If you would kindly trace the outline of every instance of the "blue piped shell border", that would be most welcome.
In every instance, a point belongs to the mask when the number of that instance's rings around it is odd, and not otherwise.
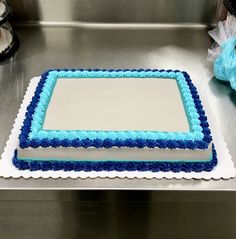
[[[70,171],[85,171],[87,172],[94,171],[146,171],[157,172],[162,171],[166,172],[170,171],[175,172],[194,172],[211,171],[217,164],[217,154],[215,149],[213,145],[212,152],[212,158],[210,161],[202,162],[173,162],[175,163],[167,162],[146,162],[142,161],[138,162],[116,162],[112,161],[100,162],[92,162],[84,161],[74,162],[70,162],[42,161],[31,161],[31,162],[24,160],[19,160],[17,157],[17,152],[16,150],[13,159],[13,163],[18,169],[23,170],[37,171],[38,170],[46,171],[51,170],[55,171],[59,170]]]
[[[30,104],[27,108],[25,118],[19,139],[21,148],[34,147],[32,148],[43,147],[85,147],[83,148],[91,147],[102,148],[100,147],[108,148],[116,146],[117,147],[136,147],[141,148],[146,147],[155,148],[153,147],[176,149],[174,148],[191,149],[206,149],[212,140],[206,116],[196,89],[187,73],[179,71],[150,69],[145,70],[143,69],[108,70],[102,69],[57,69],[53,70],[49,70],[43,74]],[[193,120],[197,129],[196,134],[190,132],[186,133],[187,137],[187,140],[180,137],[171,137],[174,139],[153,139],[142,137],[143,136],[132,138],[132,137],[121,139],[123,138],[97,138],[93,139],[85,138],[72,138],[74,139],[56,137],[50,138],[41,136],[37,138],[37,133],[32,135],[32,122],[34,122],[36,109],[40,102],[42,94],[48,89],[46,83],[49,75],[55,77],[55,72],[60,73],[60,77],[75,77],[79,73],[81,77],[93,77],[104,77],[105,72],[108,76],[118,77],[127,77],[127,72],[129,73],[129,77],[154,77],[158,75],[159,77],[176,78],[176,76],[181,76],[181,84],[188,88],[184,95],[190,100],[186,102],[193,111],[192,123]],[[174,133],[174,135],[181,136],[185,133]],[[52,93],[53,87],[53,83],[51,82],[50,88]],[[165,133],[169,136],[173,136],[173,133]],[[194,138],[191,136],[193,135],[197,136]],[[194,123],[189,126],[193,127]],[[127,131],[129,136],[130,131]],[[178,84],[180,88],[182,87]]]

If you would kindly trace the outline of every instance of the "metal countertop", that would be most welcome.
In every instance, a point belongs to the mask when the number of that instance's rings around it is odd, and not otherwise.
[[[170,25],[166,26],[154,25],[112,25],[84,24],[76,27],[53,27],[19,26],[15,28],[20,40],[20,49],[11,59],[0,64],[0,139],[0,154],[2,153],[11,130],[13,123],[29,82],[32,77],[40,75],[44,71],[51,68],[151,68],[178,69],[188,71],[194,81],[198,81],[206,86],[208,93],[209,103],[213,110],[221,131],[228,145],[232,157],[236,161],[236,148],[234,144],[236,137],[236,94],[227,83],[219,82],[212,77],[212,67],[206,60],[207,49],[210,44],[206,28],[202,26],[178,26]],[[214,181],[196,180],[169,180],[107,179],[23,179],[6,179],[0,178],[0,189],[94,189],[165,190],[236,190],[236,179]]]

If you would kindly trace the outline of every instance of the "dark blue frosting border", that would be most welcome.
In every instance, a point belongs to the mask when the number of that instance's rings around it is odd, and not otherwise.
[[[32,148],[43,147],[57,147],[61,146],[66,147],[85,147],[83,148],[91,147],[102,148],[100,147],[108,148],[116,146],[117,147],[136,147],[141,148],[146,147],[155,148],[153,147],[176,149],[174,148],[191,149],[206,149],[212,140],[211,134],[207,120],[207,118],[204,111],[196,88],[193,84],[189,76],[186,72],[182,72],[184,74],[186,81],[188,85],[194,101],[195,106],[199,115],[200,124],[203,130],[204,137],[203,140],[195,140],[197,141],[189,140],[147,140],[141,139],[114,140],[110,139],[98,140],[99,139],[92,140],[86,139],[82,140],[78,139],[71,140],[47,139],[34,139],[30,140],[29,136],[33,114],[39,100],[40,94],[42,90],[48,74],[52,70],[49,70],[43,74],[40,81],[36,89],[35,94],[30,104],[27,108],[26,116],[24,122],[19,139],[21,148],[34,147]],[[166,70],[149,69],[143,70],[145,69],[116,69],[118,70],[113,69],[85,69],[90,71],[158,71],[163,72]],[[53,70],[60,71],[65,71],[86,70],[84,69],[55,69]],[[177,70],[173,71],[168,69],[166,72],[181,72]]]
[[[175,172],[194,172],[211,171],[217,164],[217,154],[215,149],[213,145],[212,154],[212,160],[205,162],[167,162],[141,162],[143,161],[137,162],[116,162],[112,161],[100,162],[86,162],[88,161],[72,162],[38,161],[34,161],[30,162],[23,160],[19,160],[17,157],[17,152],[16,150],[13,159],[13,163],[18,169],[23,170],[37,171],[38,170],[46,171],[51,170],[58,171],[56,170],[73,171],[71,170],[78,171],[148,171],[155,172],[162,171],[166,172],[170,171]]]

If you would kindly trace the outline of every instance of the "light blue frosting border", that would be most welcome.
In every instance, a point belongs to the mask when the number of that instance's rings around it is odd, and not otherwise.
[[[96,139],[110,139],[114,140],[118,139],[123,140],[130,139],[134,140],[140,138],[154,140],[202,140],[204,137],[202,128],[200,124],[199,115],[197,111],[188,85],[182,72],[152,71],[90,71],[86,70],[68,71],[55,71],[57,70],[49,72],[41,93],[40,98],[34,113],[29,136],[29,139],[37,139],[41,140],[46,139],[61,139],[59,140],[67,139],[71,140],[79,138],[80,140],[87,139],[93,140]],[[70,130],[43,130],[43,125],[48,105],[58,78],[125,78],[149,78],[168,78],[175,79],[178,85],[190,127],[190,132],[172,132],[150,131],[114,131]]]

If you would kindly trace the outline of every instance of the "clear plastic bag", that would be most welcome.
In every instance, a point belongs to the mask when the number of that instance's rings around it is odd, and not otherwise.
[[[235,49],[236,43],[236,37],[233,38],[227,41],[221,45],[221,52],[220,54],[216,59],[214,63],[214,74],[217,79],[225,81],[229,81],[231,86],[235,91],[236,89],[236,47]]]
[[[225,21],[220,21],[215,29],[209,31],[209,35],[216,41],[208,51],[208,60],[214,61],[214,74],[217,79],[225,81],[229,81],[232,88],[236,91],[236,17],[232,16],[233,15],[229,15]]]

